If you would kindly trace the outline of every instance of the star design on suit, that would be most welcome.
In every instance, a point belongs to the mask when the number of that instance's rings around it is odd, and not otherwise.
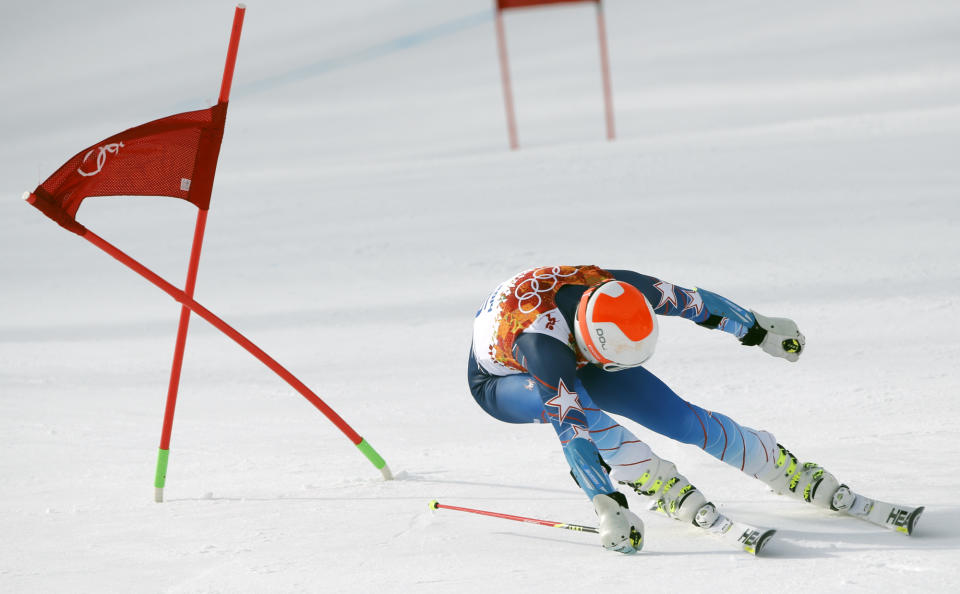
[[[678,301],[673,284],[663,281],[659,281],[653,285],[661,294],[661,301],[656,305],[655,309],[659,311],[666,305],[671,305],[675,308],[679,307]]]
[[[699,316],[703,313],[704,305],[702,297],[698,291],[692,290],[682,289],[682,291],[687,298],[687,303],[680,314],[690,309],[694,310],[695,316]]]
[[[593,441],[588,428],[575,424],[571,423],[574,434],[570,439],[583,438],[589,441]]]
[[[557,395],[544,403],[549,406],[553,406],[559,408],[559,422],[563,423],[568,413],[572,410],[583,412],[582,406],[579,401],[577,394],[568,390],[561,378],[557,390]]]

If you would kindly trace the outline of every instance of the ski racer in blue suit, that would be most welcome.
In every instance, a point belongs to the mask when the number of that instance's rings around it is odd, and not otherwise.
[[[491,416],[508,423],[552,423],[574,478],[593,503],[600,522],[600,539],[605,548],[625,553],[637,552],[643,545],[643,525],[613,483],[626,485],[648,500],[651,508],[703,528],[711,528],[721,517],[714,505],[667,460],[658,457],[647,445],[606,413],[618,414],[679,442],[696,445],[711,455],[782,492],[826,508],[843,509],[845,487],[816,463],[802,464],[767,431],[749,428],[726,416],[684,400],[641,364],[653,353],[658,331],[656,316],[679,316],[703,327],[732,334],[742,345],[757,346],[774,356],[795,362],[803,351],[805,340],[794,322],[785,318],[770,318],[744,308],[719,295],[703,289],[688,289],[630,270],[607,270],[594,266],[552,266],[526,270],[501,283],[476,314],[468,370],[468,382],[475,401]]]

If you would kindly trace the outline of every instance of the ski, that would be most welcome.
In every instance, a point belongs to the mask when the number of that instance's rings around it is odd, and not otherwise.
[[[717,536],[725,543],[734,548],[742,550],[754,556],[760,555],[762,550],[774,535],[777,530],[758,527],[732,520],[723,514],[719,514],[715,522],[710,526],[701,529]]]
[[[834,495],[832,508],[835,510],[884,528],[907,535],[911,535],[915,529],[920,516],[924,510],[924,506],[912,507],[894,504],[874,499],[855,493],[843,484]]]
[[[764,528],[733,520],[718,511],[712,503],[706,503],[698,511],[692,523],[693,526],[720,538],[722,542],[733,548],[741,550],[755,556],[759,555],[765,546],[776,533],[775,529]],[[662,500],[655,500],[650,503],[647,509],[670,516],[666,511]]]

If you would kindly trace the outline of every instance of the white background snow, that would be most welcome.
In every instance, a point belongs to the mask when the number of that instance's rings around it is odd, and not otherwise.
[[[960,452],[957,447],[960,259],[960,4],[951,0],[649,2],[606,0],[617,140],[605,142],[594,8],[588,4],[520,11],[505,15],[522,150],[508,150],[490,0],[253,1],[248,8],[197,286],[197,299],[251,338],[314,389],[385,457],[399,479],[388,483],[323,416],[257,361],[197,317],[191,324],[164,503],[153,503],[153,474],[179,307],[169,297],[19,200],[77,151],[129,126],[216,101],[233,10],[230,2],[4,2],[0,36],[0,592],[511,592],[515,591],[822,592],[952,591],[960,577]],[[645,511],[647,548],[630,558],[601,550],[595,536],[429,508],[429,500],[572,523],[595,524],[593,509],[571,480],[550,426],[502,424],[480,411],[466,390],[465,363],[474,309],[496,284],[521,268],[556,263],[631,268],[683,285],[706,287],[769,315],[793,317],[807,335],[808,351],[791,365],[681,320],[665,319],[652,369],[687,399],[772,433],[803,459],[819,461],[858,491],[889,500],[928,507],[915,536],[909,538],[772,495],[764,486],[701,452],[629,425],[733,517],[780,529],[761,559],[728,549],[714,538]],[[192,205],[172,199],[101,198],[85,201],[78,219],[179,286],[184,280],[195,215]]]

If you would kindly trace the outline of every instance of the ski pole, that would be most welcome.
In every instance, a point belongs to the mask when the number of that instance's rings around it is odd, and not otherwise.
[[[581,532],[594,533],[599,533],[596,527],[564,523],[512,515],[489,511],[441,504],[436,500],[432,500],[429,505],[432,510],[443,509],[466,512],[522,522]]]

